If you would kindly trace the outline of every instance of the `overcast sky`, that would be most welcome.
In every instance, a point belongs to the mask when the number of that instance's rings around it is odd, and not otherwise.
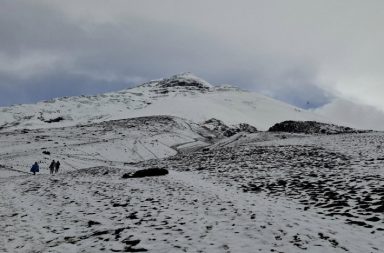
[[[319,1],[303,0],[277,1],[239,0],[235,1],[217,0],[196,0],[192,1],[176,0],[149,1],[145,0],[24,0],[0,0],[0,106],[18,103],[28,103],[59,96],[93,94],[130,87],[150,79],[165,77],[182,72],[192,72],[213,84],[230,83],[249,90],[260,92],[298,106],[316,108],[335,101],[345,100],[375,108],[384,112],[384,0],[339,0]]]

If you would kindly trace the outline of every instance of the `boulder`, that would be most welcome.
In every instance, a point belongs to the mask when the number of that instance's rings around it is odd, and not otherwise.
[[[130,178],[138,178],[156,176],[161,176],[166,175],[169,173],[168,170],[161,168],[151,168],[149,169],[145,169],[136,171],[133,173],[125,173],[122,177],[123,179]]]
[[[366,131],[358,130],[348,127],[324,123],[313,121],[282,121],[284,122],[277,123],[268,130],[270,132],[286,132],[293,133],[316,134],[338,134],[351,133],[355,133],[368,132]]]

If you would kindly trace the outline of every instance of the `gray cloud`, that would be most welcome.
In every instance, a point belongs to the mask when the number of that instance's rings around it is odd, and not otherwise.
[[[126,1],[114,0],[107,3],[98,0],[73,1],[39,0],[35,1],[1,0],[0,19],[0,105],[35,101],[52,97],[85,93],[91,94],[128,87],[146,80],[168,76],[180,72],[191,71],[213,83],[229,83],[266,94],[301,107],[316,107],[326,104],[336,96],[349,98],[384,109],[384,103],[380,100],[384,93],[382,69],[384,56],[381,47],[384,38],[381,26],[384,20],[380,12],[384,4],[378,0],[363,4],[359,1],[326,1],[316,4],[305,1],[276,2],[272,1],[195,1],[191,2],[164,0],[161,4],[156,1]]]
[[[117,82],[113,80],[109,81],[103,80],[90,79],[89,76],[78,74],[78,75],[71,73],[56,71],[42,76],[38,76],[28,79],[28,83],[26,86],[23,80],[16,79],[9,77],[0,74],[0,77],[3,83],[1,97],[1,103],[6,104],[31,103],[56,97],[82,95],[92,95],[104,92],[113,89],[123,89],[135,83],[134,81],[127,80],[124,82]]]
[[[384,131],[384,112],[374,107],[365,105],[357,104],[351,101],[346,100],[342,99],[336,99],[330,103],[323,106],[315,109],[314,112],[325,116],[343,125],[349,125],[356,128],[377,130]]]

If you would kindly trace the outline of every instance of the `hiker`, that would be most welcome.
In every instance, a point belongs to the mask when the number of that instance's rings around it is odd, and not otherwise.
[[[55,173],[58,173],[60,165],[60,163],[58,160],[55,164]]]
[[[55,160],[53,160],[50,165],[49,167],[50,171],[50,174],[53,174],[54,173],[55,165]]]
[[[37,173],[35,172],[39,172],[39,166],[36,161],[31,168],[30,170],[33,174],[34,175]]]

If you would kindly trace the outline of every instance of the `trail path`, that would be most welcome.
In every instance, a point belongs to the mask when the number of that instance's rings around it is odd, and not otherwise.
[[[366,235],[365,229],[357,227],[351,231],[351,226],[336,220],[325,219],[320,215],[310,211],[303,211],[301,207],[282,199],[268,199],[265,195],[240,192],[233,188],[202,178],[197,173],[172,171],[169,175],[161,177],[134,179],[120,179],[125,170],[110,168],[96,168],[63,173],[53,176],[46,175],[34,176],[19,176],[0,180],[1,201],[0,208],[0,239],[2,252],[134,252],[147,250],[152,252],[297,252],[306,249],[310,252],[378,252],[382,242],[378,235]],[[361,244],[361,237],[365,238],[365,243]]]

